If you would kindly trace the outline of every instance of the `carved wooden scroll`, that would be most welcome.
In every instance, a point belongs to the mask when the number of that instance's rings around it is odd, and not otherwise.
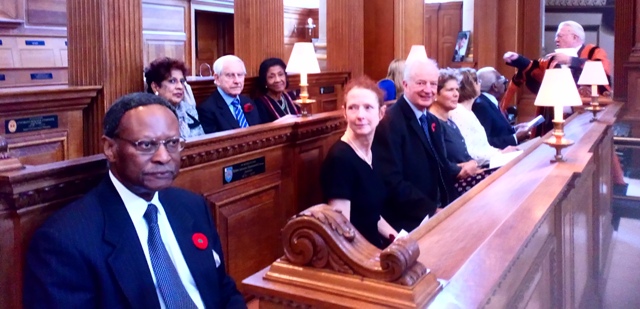
[[[409,237],[403,237],[392,243],[389,247],[382,251],[370,244],[340,212],[325,204],[321,204],[310,208],[291,218],[283,230],[283,245],[286,258],[291,264],[331,270],[336,272],[357,275],[381,281],[393,282],[404,285],[412,285],[428,271],[424,266],[416,261],[419,255],[420,251],[416,241]]]

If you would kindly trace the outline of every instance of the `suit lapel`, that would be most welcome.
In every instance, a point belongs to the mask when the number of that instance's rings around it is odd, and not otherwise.
[[[192,216],[182,207],[188,207],[181,204],[180,197],[173,194],[174,191],[165,190],[159,192],[159,198],[162,204],[181,251],[192,276],[199,291],[202,299],[206,307],[214,306],[217,302],[214,297],[217,294],[210,291],[214,290],[214,282],[218,281],[211,245],[204,249],[198,249],[194,243],[193,238],[195,233],[203,233],[208,238],[212,236],[207,231],[198,227]],[[208,239],[209,245],[214,240]]]
[[[107,262],[112,271],[117,282],[133,308],[159,308],[159,301],[147,262],[134,226],[123,202],[108,176],[99,186],[96,194],[97,200],[103,210],[105,223],[104,238],[105,242],[113,246],[113,250],[107,258]]]
[[[238,122],[224,99],[217,89],[216,89],[214,93],[216,96],[216,100],[215,100],[218,111],[217,111],[221,119],[227,123],[227,125],[234,129],[239,128]]]
[[[412,129],[419,137],[422,143],[426,150],[434,156],[436,155],[432,150],[427,139],[426,134],[419,123],[414,112],[409,105],[410,103],[402,97],[398,103],[400,103],[400,107],[406,121]]]
[[[257,120],[255,116],[257,112],[256,107],[253,103],[250,98],[241,95],[239,96],[241,104],[241,107],[244,107],[246,103],[247,104],[251,104],[253,109],[249,112],[245,112],[244,114],[247,121],[250,126],[260,124],[258,120]]]
[[[501,120],[497,120],[503,122],[510,127],[511,126],[508,121],[506,117],[498,107],[487,97],[483,94],[482,96],[485,103],[489,105],[494,112],[498,115],[500,116],[496,117],[500,119]]]

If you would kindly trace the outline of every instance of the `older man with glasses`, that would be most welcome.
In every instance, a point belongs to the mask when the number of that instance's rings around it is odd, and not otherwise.
[[[490,145],[499,149],[503,149],[509,146],[515,146],[528,138],[529,134],[525,124],[521,124],[514,126],[511,125],[506,116],[499,107],[499,103],[503,96],[509,81],[492,67],[485,67],[477,70],[477,75],[481,88],[481,94],[475,101],[472,106],[472,110],[484,128]]]
[[[264,111],[248,97],[241,94],[244,87],[244,80],[246,76],[246,69],[242,60],[236,56],[232,55],[226,55],[217,59],[214,63],[213,69],[215,82],[217,89],[210,97],[197,107],[198,114],[205,133],[211,133],[246,127],[263,123],[265,122]]]
[[[207,203],[202,196],[171,186],[180,168],[180,152],[184,147],[184,140],[180,138],[178,118],[173,106],[162,97],[146,93],[135,93],[119,98],[105,115],[103,142],[105,156],[109,164],[109,171],[100,184],[84,196],[53,215],[34,234],[27,253],[24,282],[24,308],[246,308],[243,298],[225,269],[220,240]]]

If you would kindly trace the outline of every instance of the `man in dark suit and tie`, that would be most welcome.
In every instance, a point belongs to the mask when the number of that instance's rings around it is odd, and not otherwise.
[[[215,82],[217,89],[211,96],[197,107],[198,114],[202,126],[205,133],[211,133],[246,127],[263,123],[261,112],[256,104],[248,97],[241,95],[244,85],[244,81],[246,74],[246,69],[242,60],[236,56],[232,55],[226,55],[219,58],[215,61],[213,66]]]
[[[24,282],[24,308],[247,308],[233,281],[226,272],[219,238],[206,202],[201,196],[171,186],[180,166],[180,152],[185,145],[180,136],[177,114],[172,106],[163,98],[146,93],[135,93],[120,97],[105,115],[102,141],[110,172],[99,185],[84,196],[53,215],[34,234],[27,253]]]
[[[472,106],[472,110],[484,128],[490,145],[499,149],[503,149],[509,146],[515,146],[528,138],[529,134],[525,124],[520,124],[512,127],[505,115],[499,108],[499,102],[505,92],[508,80],[492,67],[485,67],[477,70],[477,76],[481,86],[481,94],[475,101]]]
[[[465,178],[477,172],[477,166],[448,164],[444,143],[444,136],[436,117],[427,111],[435,98],[439,74],[437,66],[434,61],[425,58],[412,60],[406,62],[403,82],[404,94],[393,106],[388,109],[376,130],[372,148],[374,169],[379,169],[384,178],[389,197],[383,208],[382,216],[398,231],[402,229],[409,231],[414,229],[428,216],[434,215],[437,209],[444,207],[452,201],[457,195],[451,188],[457,177]]]

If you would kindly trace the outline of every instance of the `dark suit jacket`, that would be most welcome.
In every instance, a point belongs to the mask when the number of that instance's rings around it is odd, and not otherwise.
[[[216,89],[210,97],[202,103],[197,106],[198,115],[202,126],[205,133],[213,133],[240,128],[238,122],[225,101],[217,89]],[[250,98],[243,95],[239,95],[240,102],[240,106],[243,110],[249,126],[257,125],[263,123],[262,116],[263,112]],[[246,103],[251,105],[251,111],[247,112],[245,107]]]
[[[27,253],[24,282],[24,308],[160,308],[158,297],[147,262],[133,224],[123,202],[110,179],[106,177],[98,186],[84,196],[53,215],[34,235]],[[164,208],[180,248],[204,303],[207,308],[247,308],[233,281],[226,273],[219,238],[206,202],[202,197],[179,188],[170,188],[159,192],[159,198]],[[205,234],[210,244],[203,250],[197,248],[192,241],[193,233]],[[221,257],[221,264],[216,268],[212,249]]]
[[[515,131],[511,125],[496,105],[482,93],[475,101],[472,106],[472,110],[484,128],[486,132],[489,144],[494,147],[502,149],[508,146],[515,146],[517,143],[513,135]]]
[[[373,143],[373,167],[382,173],[389,195],[389,202],[384,205],[382,215],[396,230],[404,229],[410,231],[417,227],[427,215],[433,215],[438,206],[444,207],[454,199],[455,195],[451,188],[460,169],[455,165],[450,165],[446,159],[443,134],[436,117],[428,113],[428,120],[433,149],[429,145],[425,134],[408,102],[402,96],[392,107],[388,108],[376,131]]]

